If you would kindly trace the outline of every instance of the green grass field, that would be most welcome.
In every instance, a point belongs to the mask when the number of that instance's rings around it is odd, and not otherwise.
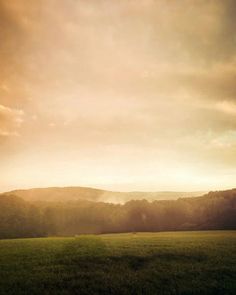
[[[0,293],[5,295],[12,294],[66,294],[155,294],[236,294],[236,231],[211,231],[206,232],[184,232],[123,234],[105,235],[87,235],[69,238],[53,238],[6,240],[0,240]]]

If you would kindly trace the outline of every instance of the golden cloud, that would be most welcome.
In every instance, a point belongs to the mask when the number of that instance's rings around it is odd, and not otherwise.
[[[24,113],[22,110],[14,109],[1,105],[0,106],[0,136],[8,137],[11,136],[19,136],[19,130],[24,120]]]

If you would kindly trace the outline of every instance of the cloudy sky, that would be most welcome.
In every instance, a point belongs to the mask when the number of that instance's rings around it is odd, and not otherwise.
[[[231,188],[236,186],[236,27],[235,21],[236,1],[206,0],[157,0],[90,0],[42,0],[38,1],[18,0],[0,0],[0,191],[18,188],[48,186],[85,185],[117,190],[203,190]]]

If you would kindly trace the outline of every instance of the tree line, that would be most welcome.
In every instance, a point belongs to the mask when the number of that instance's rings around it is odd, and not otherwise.
[[[93,233],[97,234],[104,233],[133,232],[145,232],[166,231],[187,230],[236,229],[236,188],[234,190],[211,192],[201,197],[187,198],[181,198],[177,200],[159,201],[149,202],[145,200],[132,200],[122,205],[108,203],[87,201],[85,200],[65,202],[28,202],[14,195],[0,195],[0,238],[46,237],[47,236],[68,236],[82,234]]]

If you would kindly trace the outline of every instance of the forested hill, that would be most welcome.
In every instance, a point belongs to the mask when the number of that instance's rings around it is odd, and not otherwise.
[[[148,201],[161,200],[177,199],[181,197],[192,197],[199,196],[204,194],[204,192],[117,192],[98,189],[86,187],[52,187],[50,188],[38,188],[23,190],[17,190],[9,192],[7,194],[19,196],[25,200],[33,202],[36,201],[54,201],[61,202],[68,201],[85,200],[99,202],[119,203],[123,204],[128,201],[133,200],[147,199]]]
[[[3,194],[0,195],[0,238],[34,237],[75,235],[83,233],[107,233],[116,232],[157,231],[194,230],[227,229],[236,229],[236,189],[225,191],[211,192],[201,197],[189,198],[181,198],[177,200],[169,200],[148,202],[147,200],[134,200],[127,202],[123,205],[100,202],[95,202],[84,200],[79,200],[64,202],[29,202],[15,195]]]

